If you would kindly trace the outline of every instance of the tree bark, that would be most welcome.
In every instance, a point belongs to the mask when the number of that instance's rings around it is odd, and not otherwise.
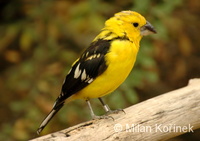
[[[76,140],[83,141],[95,140],[112,141],[114,140],[123,141],[131,140],[136,141],[148,141],[152,140],[156,141],[161,140],[166,140],[188,132],[196,132],[193,130],[200,128],[200,79],[193,79],[189,81],[188,86],[158,96],[124,109],[125,113],[121,112],[110,115],[115,119],[109,118],[110,119],[93,120],[68,128],[64,130],[46,135],[32,140],[32,141],[49,140],[63,140],[72,141]]]

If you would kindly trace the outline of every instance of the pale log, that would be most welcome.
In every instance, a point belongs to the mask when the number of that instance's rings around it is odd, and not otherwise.
[[[200,79],[193,79],[189,81],[188,86],[172,91],[150,99],[132,106],[124,109],[125,113],[121,112],[117,114],[110,115],[115,119],[109,119],[93,120],[68,128],[64,130],[53,133],[40,137],[33,139],[32,141],[48,140],[77,141],[75,140],[82,141],[115,141],[113,140],[121,141],[125,141],[129,140],[136,141],[151,141],[166,140],[188,132],[195,132],[195,128],[196,129],[200,128]]]

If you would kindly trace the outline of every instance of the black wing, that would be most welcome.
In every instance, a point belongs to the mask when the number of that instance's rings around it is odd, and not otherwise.
[[[58,103],[62,102],[67,98],[79,91],[91,83],[95,78],[101,74],[106,70],[107,66],[105,59],[105,55],[108,51],[110,46],[110,41],[106,40],[99,39],[98,41],[92,43],[89,48],[87,48],[78,60],[72,67],[66,78],[62,87],[62,91],[58,99],[57,100]]]

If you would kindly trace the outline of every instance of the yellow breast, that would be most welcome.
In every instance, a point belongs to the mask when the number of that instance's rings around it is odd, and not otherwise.
[[[104,72],[99,76],[90,84],[80,91],[72,96],[74,100],[75,99],[85,99],[96,98],[101,97],[110,93],[113,91],[125,80],[132,69],[135,62],[138,49],[135,45],[135,44],[130,42],[126,40],[114,40],[111,44],[110,50],[108,52],[105,57],[106,62],[108,66],[108,67],[105,72]]]

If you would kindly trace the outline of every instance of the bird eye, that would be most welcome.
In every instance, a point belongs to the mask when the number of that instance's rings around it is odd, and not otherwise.
[[[134,28],[135,27],[138,27],[139,24],[137,23],[133,23]]]

